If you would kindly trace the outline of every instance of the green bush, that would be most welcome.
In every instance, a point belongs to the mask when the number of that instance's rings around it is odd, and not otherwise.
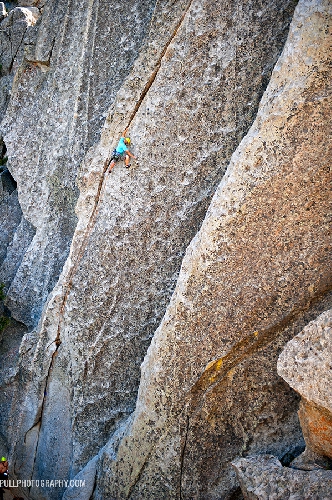
[[[9,317],[2,315],[0,317],[0,332],[1,334],[10,323],[10,321],[11,321]],[[4,292],[5,285],[6,284],[2,283],[0,285],[0,301],[4,301],[6,297],[6,295]]]
[[[0,332],[1,334],[10,323],[10,318],[2,315],[1,317],[0,315]]]

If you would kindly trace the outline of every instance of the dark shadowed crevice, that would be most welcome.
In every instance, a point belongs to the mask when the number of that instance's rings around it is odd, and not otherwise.
[[[17,188],[17,184],[15,180],[8,169],[7,164],[7,148],[3,140],[4,139],[0,139],[0,179],[1,177],[2,190],[10,194]]]
[[[188,437],[190,422],[188,414],[187,416],[187,420],[183,446],[181,451],[180,464],[180,468],[179,487],[179,499],[182,500],[182,482],[184,463],[185,455]]]
[[[0,175],[2,187],[3,191],[8,192],[6,193],[11,194],[17,188],[17,184],[7,167],[2,165],[1,167],[0,165]]]
[[[228,499],[229,500],[244,500],[244,498],[240,487],[238,487],[230,496]]]
[[[284,467],[288,467],[292,461],[304,452],[305,448],[305,446],[298,446],[291,450],[286,453],[281,457],[279,459],[281,463]]]

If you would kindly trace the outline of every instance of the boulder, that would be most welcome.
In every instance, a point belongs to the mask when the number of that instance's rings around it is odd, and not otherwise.
[[[303,330],[286,345],[278,360],[278,372],[281,377],[308,402],[326,409],[331,414],[332,408],[332,310],[329,310],[307,325]]]
[[[332,485],[332,471],[312,471],[308,472],[296,470],[287,467],[283,467],[278,459],[271,455],[265,455],[261,456],[253,456],[245,458],[240,458],[232,462],[232,464],[236,472],[241,488],[245,500],[329,500],[331,497]]]
[[[299,412],[300,423],[308,450],[318,455],[332,459],[332,374],[331,370],[332,364],[332,311],[329,310],[307,325],[305,329],[288,343],[278,360],[278,372],[302,397]],[[303,457],[304,462],[303,466],[307,466],[307,455]],[[301,460],[296,459],[296,466],[300,468]]]
[[[308,448],[317,454],[332,459],[332,413],[324,408],[318,406],[312,403],[302,399],[300,404],[299,415],[300,422],[306,444]]]

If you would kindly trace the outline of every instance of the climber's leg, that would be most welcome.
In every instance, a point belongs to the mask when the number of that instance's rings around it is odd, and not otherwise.
[[[126,154],[125,157],[125,167],[128,168],[131,166],[130,162],[130,158],[128,154]]]
[[[115,165],[115,160],[112,160],[109,165],[109,171],[110,173],[112,169]]]

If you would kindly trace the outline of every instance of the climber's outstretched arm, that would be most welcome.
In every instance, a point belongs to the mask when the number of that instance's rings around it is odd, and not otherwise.
[[[132,158],[136,159],[136,156],[132,154],[128,149],[126,152],[127,156],[128,155]]]

